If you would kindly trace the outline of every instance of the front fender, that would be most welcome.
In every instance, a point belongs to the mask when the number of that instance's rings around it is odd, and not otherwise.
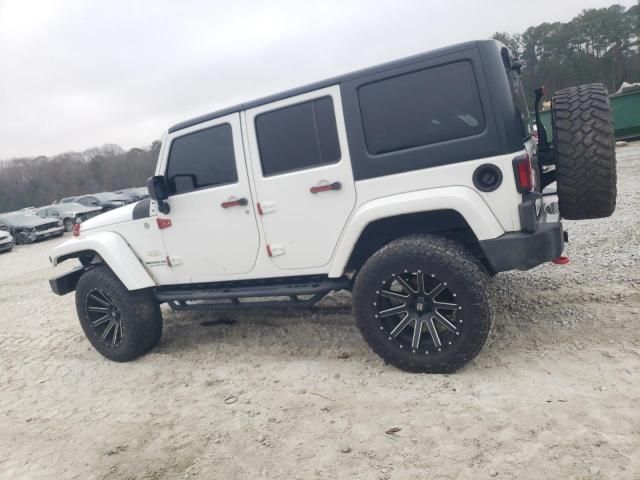
[[[70,258],[75,258],[82,252],[96,252],[123,283],[128,290],[135,290],[152,287],[156,285],[152,278],[129,246],[121,236],[113,232],[100,232],[81,238],[73,238],[57,246],[51,251],[50,260],[54,266]]]
[[[362,205],[355,211],[340,239],[330,268],[329,277],[337,277],[342,276],[352,252],[360,236],[368,224],[377,220],[405,214],[442,210],[453,210],[457,212],[464,218],[479,240],[492,239],[504,234],[504,230],[497,219],[483,199],[471,188],[460,186],[446,187],[410,192],[373,200]]]

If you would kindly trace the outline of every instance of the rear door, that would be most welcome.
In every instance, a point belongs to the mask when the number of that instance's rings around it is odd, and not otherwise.
[[[170,213],[158,217],[170,221],[162,223],[162,235],[168,258],[179,283],[217,281],[225,277],[250,272],[255,263],[260,243],[253,202],[251,197],[240,128],[239,114],[235,113],[170,134],[167,139],[168,154],[160,172],[165,175],[168,184]]]
[[[260,217],[268,247],[267,251],[275,265],[282,269],[302,269],[323,267],[328,264],[342,230],[355,204],[356,197],[343,116],[339,86],[333,86],[247,110],[245,116],[251,167]]]

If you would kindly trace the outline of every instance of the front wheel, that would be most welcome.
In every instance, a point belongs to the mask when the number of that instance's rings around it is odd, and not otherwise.
[[[370,347],[387,362],[405,371],[431,373],[450,373],[470,362],[480,351],[488,338],[492,321],[486,285],[488,278],[475,258],[459,244],[451,240],[430,235],[421,235],[395,240],[381,249],[368,260],[356,276],[353,292],[353,310],[357,325]]]
[[[76,308],[82,329],[94,348],[108,359],[119,362],[130,361],[148,352],[159,342],[162,331],[162,318],[159,306],[149,290],[129,291],[105,264],[88,270],[79,280],[76,291]]]

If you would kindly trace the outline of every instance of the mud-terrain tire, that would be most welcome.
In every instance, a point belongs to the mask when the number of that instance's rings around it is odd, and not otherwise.
[[[588,84],[556,91],[552,98],[552,117],[553,141],[557,155],[556,174],[560,213],[564,218],[572,220],[591,219],[607,217],[614,213],[616,202],[616,176],[615,141],[611,109],[606,87],[601,84]]]
[[[353,312],[358,327],[369,346],[387,362],[405,371],[428,373],[450,373],[462,367],[478,355],[485,343],[491,330],[492,318],[487,285],[490,280],[477,260],[468,251],[455,241],[431,235],[409,236],[393,241],[385,246],[368,259],[356,276],[353,291]],[[420,325],[418,336],[415,328]]]
[[[162,332],[162,318],[159,306],[149,290],[129,291],[105,264],[89,270],[80,277],[76,290],[76,308],[82,329],[94,348],[108,359],[119,362],[130,361],[148,352],[159,342]]]

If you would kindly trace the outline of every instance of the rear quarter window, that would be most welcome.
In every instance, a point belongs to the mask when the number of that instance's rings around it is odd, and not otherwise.
[[[367,150],[370,154],[377,155],[475,135],[482,132],[486,126],[473,67],[471,61],[460,61],[408,73],[361,86],[358,91],[358,95]]]

